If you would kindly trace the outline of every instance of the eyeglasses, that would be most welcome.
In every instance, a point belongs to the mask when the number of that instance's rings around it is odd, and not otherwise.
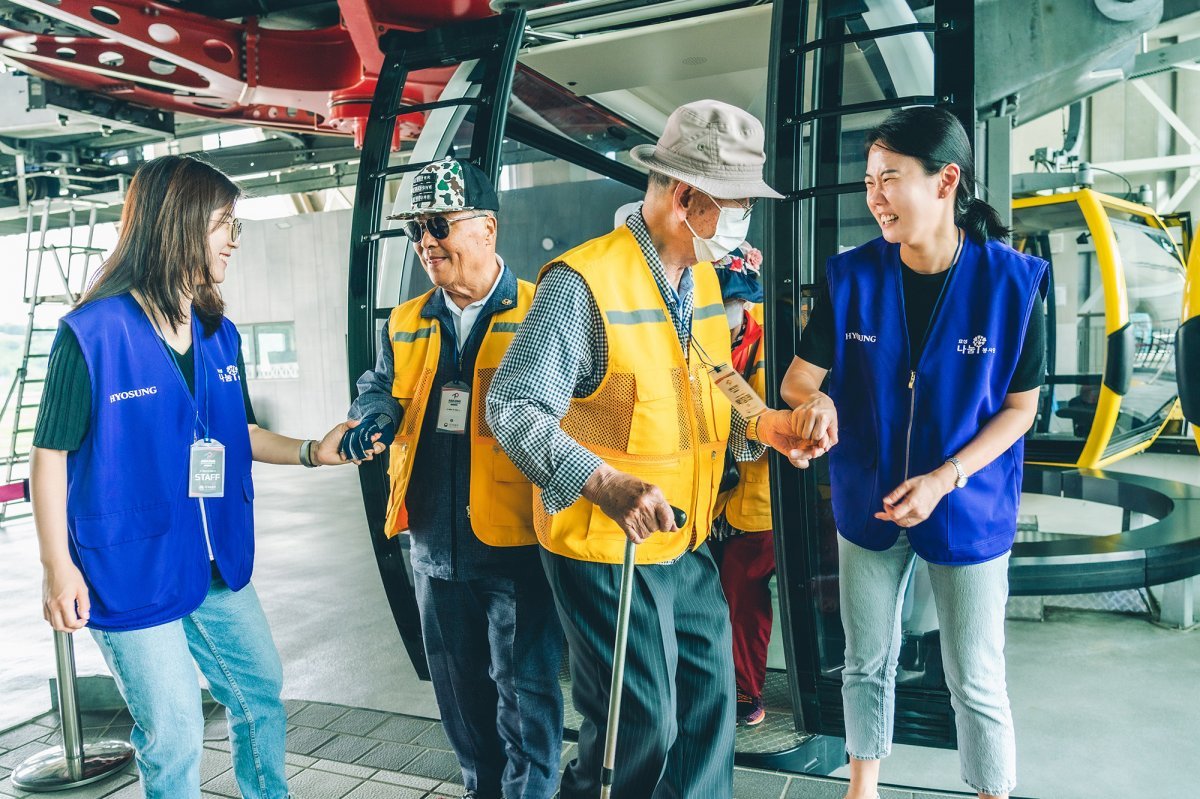
[[[241,236],[243,224],[241,219],[234,217],[229,217],[218,223],[218,227],[226,224],[230,225],[229,236],[230,243],[236,243]]]
[[[451,231],[450,226],[458,222],[487,216],[487,213],[477,213],[472,215],[450,219],[443,216],[433,216],[423,221],[414,219],[405,221],[402,226],[405,235],[415,242],[419,242],[423,236],[423,231],[428,231],[435,239],[442,240],[448,237]]]
[[[749,219],[756,204],[756,200],[750,199],[745,202],[736,201],[733,206],[722,205],[722,201],[703,191],[704,190],[696,189],[707,196],[719,209],[740,209],[743,213],[742,219]]]

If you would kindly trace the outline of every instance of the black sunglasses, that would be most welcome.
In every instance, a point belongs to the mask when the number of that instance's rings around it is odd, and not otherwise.
[[[423,221],[414,219],[403,222],[402,228],[406,236],[415,242],[419,242],[423,236],[423,232],[427,230],[435,239],[441,240],[447,238],[451,231],[451,225],[458,222],[487,216],[487,213],[477,213],[472,215],[450,219],[443,216],[433,216]]]

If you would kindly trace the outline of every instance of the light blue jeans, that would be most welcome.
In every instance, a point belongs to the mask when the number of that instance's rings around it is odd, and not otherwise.
[[[284,764],[286,715],[281,699],[282,667],[257,595],[251,585],[233,593],[219,577],[214,577],[205,601],[194,612],[177,621],[142,630],[116,632],[91,630],[129,708],[135,725],[131,737],[146,799],[199,799],[204,723],[196,665],[208,680],[213,697],[225,707],[229,724],[234,772],[244,799],[285,799],[288,795]]]
[[[1005,607],[1008,593],[1008,554],[984,563],[964,566],[927,565],[939,622],[942,659],[956,717],[957,739],[963,780],[976,791],[996,796],[1010,792],[1016,784],[1015,740],[1005,677],[1004,644]],[[915,558],[906,535],[902,533],[895,545],[883,552],[870,551],[838,536],[841,616],[847,639],[842,689],[848,754],[858,760],[880,759],[890,754],[893,730],[896,674],[901,638],[901,616],[904,589]]]

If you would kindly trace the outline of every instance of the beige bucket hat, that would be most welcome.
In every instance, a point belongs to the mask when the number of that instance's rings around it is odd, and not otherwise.
[[[782,199],[782,195],[767,185],[763,178],[765,160],[763,127],[757,119],[746,111],[717,100],[700,100],[678,107],[668,118],[664,131],[655,145],[638,145],[629,152],[633,160],[651,170],[677,179],[719,199],[765,198]]]

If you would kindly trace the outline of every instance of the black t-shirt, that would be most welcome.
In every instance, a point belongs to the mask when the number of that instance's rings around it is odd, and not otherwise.
[[[74,331],[63,323],[59,328],[48,364],[43,396],[39,406],[33,444],[38,448],[71,451],[79,449],[88,430],[91,408],[91,382],[86,362]],[[190,391],[194,393],[194,346],[181,354],[167,346],[167,350],[175,359]],[[239,347],[237,363],[246,414],[248,424],[256,423],[248,392],[244,360]]]
[[[910,363],[916,364],[922,351],[926,334],[930,327],[941,290],[951,272],[947,270],[936,274],[922,274],[902,265],[904,301],[910,346]],[[1016,393],[1040,387],[1045,381],[1046,332],[1043,303],[1037,300],[1033,305],[1017,366],[1009,385],[1008,393]],[[832,368],[834,357],[834,322],[828,284],[822,283],[808,322],[802,334],[797,353],[801,359],[826,370]]]

